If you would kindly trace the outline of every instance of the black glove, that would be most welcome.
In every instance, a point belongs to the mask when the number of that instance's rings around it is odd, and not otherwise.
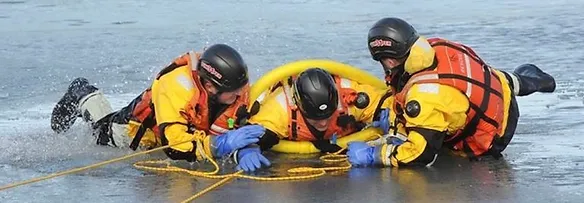
[[[312,141],[313,145],[322,152],[325,153],[330,152],[328,153],[333,153],[338,151],[342,149],[340,146],[331,143],[330,140],[318,140],[316,141]]]

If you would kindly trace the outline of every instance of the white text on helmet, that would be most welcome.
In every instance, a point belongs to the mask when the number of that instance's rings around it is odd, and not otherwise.
[[[218,78],[219,79],[223,78],[222,77],[222,75],[218,72],[213,67],[209,65],[204,62],[201,63],[201,64],[203,68],[211,74]]]
[[[377,39],[377,40],[370,42],[369,45],[371,47],[383,47],[387,46],[388,47],[392,46],[392,42],[387,40]]]

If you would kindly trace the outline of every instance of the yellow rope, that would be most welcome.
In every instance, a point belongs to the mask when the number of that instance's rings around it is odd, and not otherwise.
[[[197,198],[214,189],[218,187],[236,177],[235,175],[241,174],[243,171],[239,171],[232,176],[227,177],[220,181],[210,186],[196,194],[187,199],[181,202],[184,203],[190,202]]]
[[[173,166],[171,166],[170,162],[163,160],[156,160],[140,161],[133,164],[135,168],[146,170],[154,171],[177,172],[183,172],[194,176],[213,179],[220,179],[234,176],[253,180],[266,181],[281,181],[305,179],[309,179],[319,177],[325,175],[327,171],[342,171],[349,170],[352,166],[347,160],[346,155],[338,155],[342,150],[340,151],[322,156],[319,159],[325,162],[332,163],[344,162],[345,166],[327,167],[300,167],[287,170],[287,172],[291,174],[300,173],[311,173],[307,175],[300,175],[280,177],[261,177],[244,175],[237,173],[218,175],[219,167],[215,160],[211,159],[208,159],[215,168],[213,171],[207,172],[196,171]],[[151,166],[153,165],[164,165],[162,166]]]
[[[219,171],[219,167],[215,160],[211,157],[208,157],[206,153],[200,153],[206,160],[210,161],[215,168],[213,171],[208,172],[204,172],[185,169],[173,166],[167,161],[154,160],[146,161],[140,161],[133,164],[135,168],[156,171],[179,172],[184,172],[194,176],[216,179],[223,179],[191,197],[184,202],[191,201],[220,186],[230,180],[236,177],[262,181],[282,181],[308,179],[316,178],[325,175],[327,171],[345,171],[350,169],[351,165],[347,160],[346,155],[338,155],[342,150],[335,153],[325,155],[320,157],[321,161],[332,163],[345,162],[346,166],[312,168],[314,167],[301,167],[289,169],[287,172],[291,174],[306,174],[304,175],[300,175],[280,177],[259,177],[240,174],[244,171],[239,171],[235,173],[222,175],[216,175]],[[188,142],[197,141],[197,149],[202,150],[200,144],[204,136],[196,134],[194,138],[190,140],[174,144],[159,147],[145,151],[139,152],[113,159],[82,167],[72,169],[15,183],[10,184],[0,187],[0,191],[11,188],[41,181],[94,168],[120,161],[141,155],[150,153]],[[146,166],[150,164],[164,164],[164,167]]]
[[[171,147],[189,142],[196,141],[200,142],[204,138],[204,134],[198,133],[194,135],[193,139],[171,145],[167,145],[155,148],[145,151],[139,152],[113,159],[101,162],[86,166],[72,169],[60,172],[55,173],[45,176],[35,178],[23,181],[10,184],[0,187],[0,191],[7,189],[16,187],[45,180],[61,176],[78,172],[90,169],[95,168],[108,164],[120,161],[141,155],[150,153]]]
[[[207,172],[192,170],[171,166],[170,162],[163,160],[156,160],[140,161],[133,164],[136,168],[145,170],[171,172],[183,172],[194,176],[213,179],[223,179],[199,192],[183,202],[189,202],[220,186],[233,178],[242,178],[261,181],[282,181],[301,180],[317,178],[325,175],[327,171],[344,171],[349,170],[352,166],[347,160],[347,156],[338,154],[344,150],[338,150],[340,151],[330,154],[324,155],[318,158],[324,162],[333,163],[343,162],[347,165],[334,167],[320,167],[316,168],[312,167],[302,167],[292,168],[286,171],[291,174],[305,174],[303,175],[299,175],[279,177],[260,177],[247,175],[243,175],[241,170],[231,174],[217,175],[219,167],[215,160],[211,159],[208,159],[215,168],[213,171]],[[163,165],[162,167],[156,166],[147,166],[150,165]]]
[[[121,161],[130,158],[144,154],[150,153],[156,151],[170,147],[171,146],[164,146],[162,147],[153,149],[146,151],[136,153],[117,158],[105,161],[90,165],[82,167],[72,169],[56,173],[51,174],[46,176],[40,177],[35,178],[24,181],[19,182],[10,184],[0,187],[0,191],[3,190],[15,187],[45,180],[52,178],[82,171],[89,169],[98,167],[115,162]]]
[[[216,162],[212,161],[210,162],[216,167],[214,171],[208,172],[204,172],[186,169],[178,167],[172,166],[168,161],[160,160],[151,160],[147,161],[142,161],[134,163],[134,167],[140,169],[153,171],[176,172],[183,172],[194,176],[212,179],[219,179],[226,178],[232,176],[254,180],[263,181],[284,181],[291,180],[310,179],[319,177],[325,175],[327,171],[340,171],[349,170],[352,166],[348,164],[344,166],[330,167],[303,167],[293,168],[286,171],[291,174],[298,173],[311,173],[307,175],[300,175],[280,177],[261,177],[238,174],[237,173],[229,174],[217,175],[218,169]],[[161,167],[157,166],[147,166],[150,165],[165,165]]]

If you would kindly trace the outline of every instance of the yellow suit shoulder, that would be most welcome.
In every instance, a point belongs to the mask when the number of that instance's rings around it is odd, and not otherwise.
[[[156,114],[156,119],[158,123],[166,123],[175,122],[186,123],[186,119],[181,116],[180,112],[188,103],[199,90],[196,87],[193,81],[191,70],[186,65],[169,72],[153,82],[152,89],[152,98]]]
[[[457,89],[453,87],[445,85],[433,83],[426,83],[424,84],[414,84],[407,93],[405,103],[403,109],[406,120],[406,127],[414,127],[430,129],[438,131],[447,131],[451,133],[455,131],[463,128],[466,120],[466,113],[469,107],[469,101],[467,97]]]
[[[249,119],[249,122],[253,124],[258,124],[275,133],[281,138],[288,137],[289,133],[288,131],[288,127],[290,120],[289,118],[286,100],[287,99],[282,87],[281,86],[266,96],[265,99],[261,102],[260,109],[257,114],[256,114]]]
[[[346,78],[341,78],[341,88],[348,88],[356,91],[357,93],[362,92],[368,95],[369,99],[369,104],[365,108],[361,109],[354,106],[353,105],[349,107],[349,114],[354,116],[357,121],[361,121],[367,123],[372,122],[374,114],[380,101],[384,95],[386,95],[388,88],[377,88],[373,86],[365,84],[360,83]],[[380,108],[389,108],[393,101],[393,95],[384,101]]]
[[[169,124],[162,133],[168,141],[169,145],[188,141],[193,138],[191,134],[186,133],[187,129],[186,125],[188,121],[180,113],[185,107],[195,94],[200,93],[193,81],[191,69],[187,66],[183,66],[167,73],[153,82],[152,89],[152,100],[154,107],[155,115],[158,125]],[[189,142],[182,144],[171,147],[176,150],[184,152],[191,151],[194,147],[192,143]]]

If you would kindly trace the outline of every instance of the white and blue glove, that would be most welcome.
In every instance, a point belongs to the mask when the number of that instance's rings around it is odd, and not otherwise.
[[[221,135],[211,137],[211,146],[212,152],[214,157],[222,157],[226,155],[230,154],[236,150],[244,147],[251,144],[258,142],[260,138],[265,132],[265,127],[258,125],[249,125],[242,127],[235,130],[231,130]]]
[[[262,165],[269,166],[271,165],[270,161],[264,156],[263,156],[259,147],[260,146],[254,145],[252,145],[245,148],[239,150],[235,154],[237,166],[236,169],[239,170],[243,170],[247,172],[252,172],[262,167]]]
[[[369,166],[379,162],[376,157],[380,157],[380,154],[376,154],[376,152],[375,147],[369,145],[364,142],[351,142],[349,143],[348,144],[348,149],[347,153],[348,159],[351,164],[355,166]]]
[[[390,156],[395,149],[395,145],[389,144],[385,144],[378,146],[371,146],[363,142],[350,142],[348,145],[348,149],[347,153],[348,159],[351,164],[355,166],[369,166],[378,164],[386,166],[392,166],[391,159],[390,161]]]

